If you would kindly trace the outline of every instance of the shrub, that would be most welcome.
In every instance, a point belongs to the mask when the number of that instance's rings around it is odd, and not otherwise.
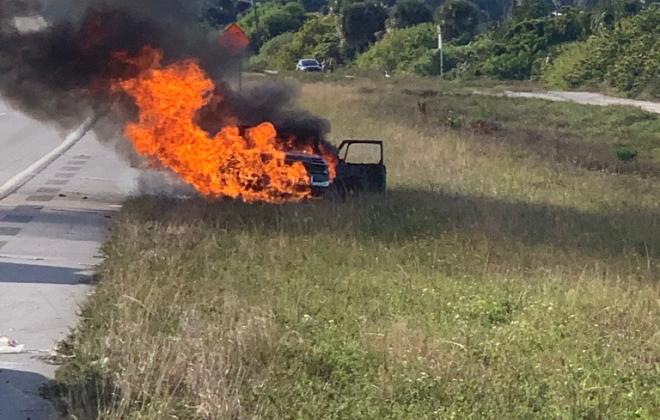
[[[491,49],[480,61],[472,65],[473,72],[478,75],[484,75],[504,79],[528,79],[540,72],[540,63],[547,58],[550,51],[560,44],[577,40],[583,38],[589,31],[588,16],[585,12],[574,9],[564,9],[562,15],[537,19],[529,19],[517,22],[490,33],[489,36],[492,40]]]
[[[441,24],[443,36],[447,41],[452,40],[458,43],[467,43],[474,37],[477,31],[482,13],[477,5],[467,0],[450,0],[445,3],[437,10],[435,20]]]
[[[512,14],[515,19],[532,19],[546,17],[549,13],[549,9],[544,0],[520,0],[513,2],[512,9]]]
[[[294,59],[291,55],[289,47],[294,37],[294,33],[288,32],[277,36],[266,42],[261,48],[259,54],[251,58],[248,66],[251,71],[261,71],[269,69],[273,69],[284,70],[292,67],[292,62]]]
[[[635,159],[638,155],[638,151],[631,147],[623,144],[616,145],[616,154],[619,160],[625,162],[629,162]]]
[[[483,35],[478,37],[473,41],[466,45],[461,45],[449,44],[444,47],[444,70],[447,72],[453,72],[458,74],[474,72],[472,66],[475,63],[479,63],[484,61],[496,51],[500,46],[494,40],[487,36]]]
[[[655,97],[660,97],[660,83],[657,78],[660,73],[660,38],[656,29],[660,27],[660,8],[649,8],[638,15],[621,20],[612,32],[602,32],[583,41],[563,47],[550,65],[545,68],[542,79],[549,87],[572,88],[603,83],[621,92],[636,95],[646,93]]]
[[[305,57],[314,57],[321,61],[325,60],[337,63],[342,61],[341,50],[342,39],[339,30],[339,15],[331,14],[324,16],[320,15],[312,18],[303,25],[298,32],[282,34],[272,39],[263,45],[259,54],[250,60],[250,69],[258,71],[267,69],[288,70],[293,69],[296,60]]]
[[[598,37],[590,37],[584,41],[566,44],[559,49],[557,58],[549,65],[544,68],[541,79],[546,85],[562,89],[570,89],[588,85],[597,84],[604,79],[605,74],[604,70],[607,66],[605,59],[613,54],[612,47],[613,45],[609,42],[604,43]],[[590,65],[583,65],[588,61]]]
[[[427,23],[407,28],[393,30],[387,33],[383,39],[375,44],[367,51],[359,56],[356,63],[359,69],[406,73],[416,73],[416,69],[424,74],[439,74],[439,63],[437,70],[434,66],[435,61],[433,51],[437,44],[436,31],[434,24]]]
[[[296,2],[290,2],[283,5],[276,3],[267,3],[258,6],[260,31],[259,36],[261,43],[265,42],[277,36],[286,32],[295,32],[302,26],[306,18],[305,11],[302,5]],[[238,21],[239,25],[246,31],[248,35],[254,39],[257,35],[257,27],[253,8],[249,8],[242,13]]]
[[[343,10],[343,14],[342,29],[346,40],[352,50],[358,53],[364,51],[372,43],[376,40],[376,33],[383,30],[387,17],[387,13],[383,7],[375,3],[360,2],[347,5]]]
[[[342,36],[340,30],[340,19],[339,15],[333,14],[322,16],[317,16],[305,23],[301,29],[295,34],[291,42],[290,49],[295,57],[300,58],[304,56],[317,58],[319,61],[332,60],[338,63],[342,61]]]
[[[395,28],[403,28],[433,21],[432,12],[426,4],[420,0],[401,0],[391,9],[390,16],[390,23]]]

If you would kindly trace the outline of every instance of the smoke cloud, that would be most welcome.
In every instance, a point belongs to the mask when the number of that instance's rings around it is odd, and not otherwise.
[[[248,126],[271,120],[283,137],[295,136],[297,142],[312,146],[330,148],[324,139],[330,127],[327,121],[295,107],[296,89],[286,84],[270,83],[245,89],[241,92],[232,92],[226,81],[229,71],[236,68],[233,57],[220,47],[217,35],[200,24],[203,0],[0,0],[0,95],[14,107],[39,120],[53,124],[63,130],[70,130],[92,115],[98,119],[93,128],[101,142],[112,143],[121,155],[135,157],[129,142],[121,140],[122,128],[128,120],[135,117],[135,109],[129,103],[118,107],[104,87],[104,82],[134,76],[135,69],[112,62],[112,54],[122,50],[133,56],[147,45],[163,50],[166,63],[194,57],[218,86],[218,96],[198,115],[200,125],[211,133],[218,131],[232,116],[243,125]]]

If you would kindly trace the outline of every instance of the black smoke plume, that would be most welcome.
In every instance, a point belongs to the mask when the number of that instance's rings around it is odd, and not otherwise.
[[[201,0],[0,0],[0,95],[15,108],[39,120],[53,124],[64,130],[70,130],[92,115],[100,118],[94,126],[98,139],[109,143],[121,137],[121,129],[127,121],[135,116],[135,110],[129,106],[124,108],[109,105],[114,100],[103,86],[104,81],[135,76],[135,69],[112,60],[112,55],[120,50],[134,56],[146,45],[163,50],[166,63],[194,57],[222,91],[222,101],[213,100],[199,115],[199,123],[211,133],[220,129],[230,115],[238,119],[242,125],[248,126],[271,120],[284,137],[295,137],[296,142],[311,146],[318,151],[323,147],[331,147],[323,140],[330,127],[326,120],[294,108],[295,89],[283,84],[271,83],[236,92],[230,90],[226,81],[228,71],[236,68],[235,58],[220,46],[217,36],[200,24]],[[127,141],[116,146],[126,150]]]

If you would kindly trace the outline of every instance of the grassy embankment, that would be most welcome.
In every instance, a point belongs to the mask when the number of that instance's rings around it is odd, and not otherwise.
[[[107,257],[99,271],[99,287],[84,310],[80,327],[64,347],[64,365],[58,372],[59,390],[69,411],[79,418],[312,418],[655,418],[660,415],[660,337],[658,330],[660,287],[660,118],[635,110],[437,93],[422,81],[416,87],[355,82],[306,84],[303,90],[303,104],[333,121],[333,138],[373,137],[386,139],[390,187],[388,195],[359,197],[348,202],[323,202],[278,206],[140,198],[129,201],[115,222],[104,250]],[[627,143],[639,152],[635,161],[623,164],[616,156],[615,144]]]

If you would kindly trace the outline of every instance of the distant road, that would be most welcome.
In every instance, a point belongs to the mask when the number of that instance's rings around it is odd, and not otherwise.
[[[607,96],[599,93],[583,92],[554,91],[542,92],[526,92],[504,91],[503,96],[509,97],[536,98],[564,102],[568,101],[577,103],[603,106],[614,105],[620,105],[637,107],[649,112],[660,114],[660,102],[634,100]]]

